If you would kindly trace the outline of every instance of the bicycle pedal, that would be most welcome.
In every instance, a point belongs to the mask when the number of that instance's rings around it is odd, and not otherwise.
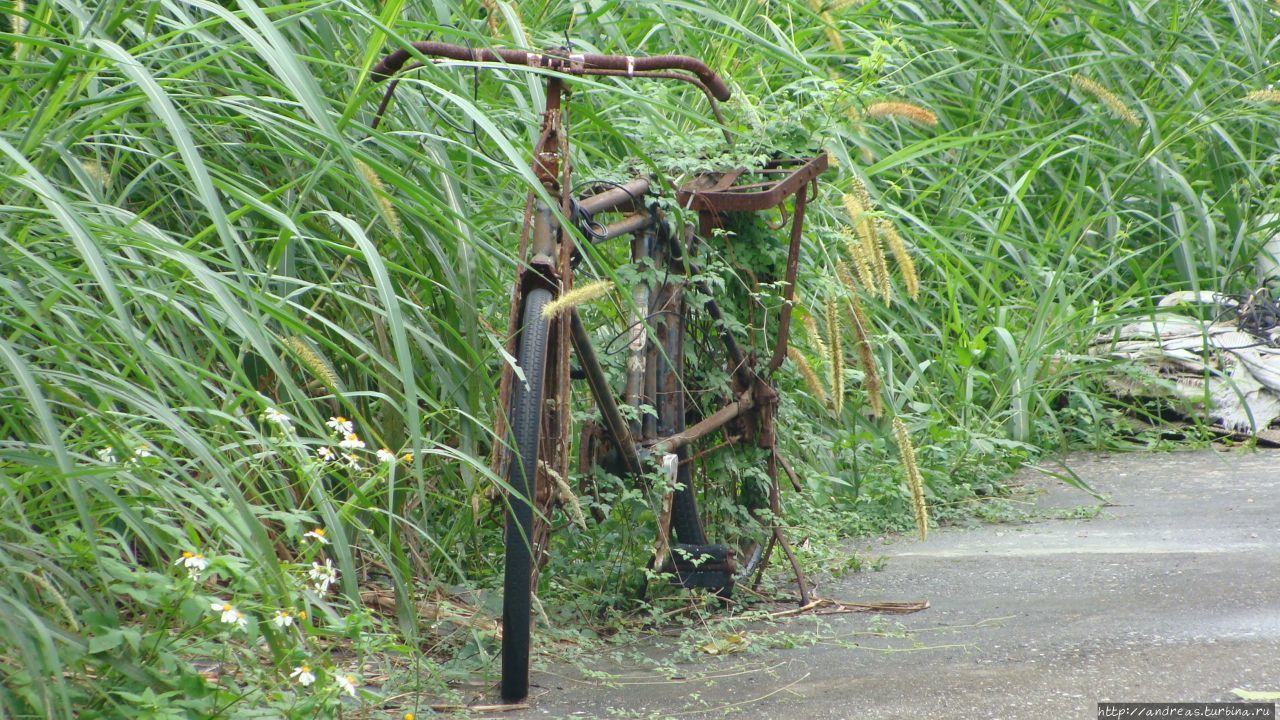
[[[674,544],[660,571],[672,575],[672,584],[686,589],[703,588],[714,590],[719,596],[727,598],[731,594],[734,583],[736,567],[735,550],[725,545],[708,545]]]

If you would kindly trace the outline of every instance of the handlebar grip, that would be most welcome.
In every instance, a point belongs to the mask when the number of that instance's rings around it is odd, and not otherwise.
[[[716,100],[725,101],[731,97],[731,91],[721,78],[712,71],[701,61],[688,56],[668,55],[637,58],[629,56],[586,54],[563,54],[537,53],[508,49],[471,48],[439,42],[414,42],[412,46],[419,54],[467,62],[497,62],[546,68],[576,75],[596,74],[593,70],[603,70],[615,74],[630,76],[634,73],[658,70],[680,70],[694,74]],[[371,70],[371,79],[375,82],[386,80],[400,70],[413,57],[408,49],[401,48],[392,52],[377,63]]]

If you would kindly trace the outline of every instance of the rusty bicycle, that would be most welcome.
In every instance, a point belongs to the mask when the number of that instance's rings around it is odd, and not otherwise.
[[[576,436],[580,464],[599,463],[618,475],[641,478],[654,472],[667,479],[653,564],[682,588],[704,587],[727,599],[740,578],[761,573],[775,545],[786,554],[796,575],[802,604],[809,603],[805,579],[780,528],[779,470],[800,484],[778,451],[775,422],[779,394],[771,380],[786,356],[806,204],[827,164],[827,155],[775,159],[758,168],[735,167],[697,175],[674,187],[673,197],[680,207],[697,213],[697,226],[675,226],[652,198],[672,187],[666,178],[636,177],[624,183],[598,184],[575,198],[567,121],[567,81],[582,76],[665,79],[689,83],[701,90],[723,129],[717,102],[729,100],[730,88],[699,59],[674,55],[639,57],[509,49],[470,48],[438,42],[418,42],[387,55],[372,70],[373,81],[390,81],[373,122],[376,128],[405,70],[437,61],[497,69],[523,69],[545,75],[545,105],[530,167],[543,192],[529,192],[518,252],[521,263],[511,290],[507,352],[516,361],[501,368],[495,474],[507,481],[501,696],[515,702],[528,696],[532,595],[536,573],[546,557],[551,512],[567,479],[575,435],[570,412],[570,381],[585,379],[600,417]],[[790,226],[773,345],[760,349],[737,335],[699,269],[699,248],[732,214],[781,209],[781,227]],[[555,302],[573,292],[575,271],[585,245],[630,236],[630,263],[664,270],[660,278],[631,287],[632,321],[628,328],[623,387],[612,387],[579,311],[571,305],[556,313]],[[742,502],[764,528],[761,539],[730,545],[709,543],[700,512],[692,449],[713,439],[718,441],[698,454],[740,443],[753,443],[766,452],[767,487]],[[726,387],[716,389],[720,407],[708,410],[693,402],[685,371],[686,335],[693,315],[707,317],[723,348]]]

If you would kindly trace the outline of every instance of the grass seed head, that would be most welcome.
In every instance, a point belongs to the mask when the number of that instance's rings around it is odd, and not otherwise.
[[[1116,95],[1095,81],[1077,74],[1073,74],[1070,79],[1072,86],[1100,101],[1110,109],[1114,115],[1127,124],[1134,127],[1139,127],[1141,123],[1136,113],[1129,107]]]
[[[811,314],[807,314],[802,321],[805,329],[807,338],[810,345],[814,352],[821,357],[826,357],[828,351],[827,346],[819,330],[816,320]]]
[[[612,287],[611,281],[605,280],[595,281],[574,289],[555,299],[544,306],[542,313],[544,318],[549,319],[556,317],[564,311],[595,299],[607,294]]]
[[[884,218],[877,218],[877,227],[880,236],[884,237],[892,252],[901,273],[909,297],[914,300],[919,298],[919,282],[916,268],[903,240],[893,223]]]
[[[789,346],[787,352],[788,358],[796,365],[807,388],[813,397],[819,401],[823,406],[827,406],[829,402],[827,394],[821,384],[815,371],[803,354],[795,346]]]
[[[10,26],[11,30],[14,35],[21,35],[25,34],[27,27],[27,19],[22,15],[25,11],[25,0],[14,0],[10,17]]]
[[[357,159],[356,164],[361,175],[374,190],[379,211],[394,237],[399,238],[402,232],[402,225],[399,215],[389,197],[386,187],[371,167],[362,161]]]
[[[293,336],[282,339],[283,343],[312,374],[314,378],[324,383],[327,387],[334,388],[338,387],[338,377],[331,363],[308,342],[299,337]]]
[[[828,364],[829,378],[829,384],[832,392],[833,408],[837,416],[842,413],[844,396],[843,363],[843,351],[836,304],[834,298],[829,298],[825,304],[829,349],[829,360]]]
[[[928,510],[923,489],[923,480],[918,468],[914,449],[906,427],[899,417],[894,417],[892,422],[895,435],[902,459],[908,484],[911,494],[916,526],[921,540],[926,540],[928,532]]]
[[[1248,92],[1243,99],[1247,102],[1262,104],[1280,104],[1280,90],[1272,89],[1265,89]]]
[[[101,164],[94,158],[80,160],[80,165],[88,177],[100,187],[106,187],[109,183],[109,175]]]
[[[893,118],[906,120],[924,126],[935,127],[938,123],[936,114],[923,106],[906,102],[893,102],[887,101],[870,104],[866,109],[866,116],[873,118]]]
[[[855,348],[863,373],[863,384],[868,397],[869,409],[875,418],[883,414],[882,384],[876,368],[874,355],[872,351],[869,322],[856,293],[852,293],[847,301],[855,337]]]

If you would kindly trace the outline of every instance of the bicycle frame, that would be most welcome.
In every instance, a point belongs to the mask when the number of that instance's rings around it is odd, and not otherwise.
[[[673,234],[655,211],[646,212],[643,200],[651,191],[651,180],[642,177],[574,201],[569,194],[571,170],[564,102],[567,95],[562,74],[550,74],[546,81],[546,101],[530,168],[544,192],[529,194],[519,245],[520,266],[510,296],[507,352],[521,361],[522,321],[537,327],[529,342],[537,343],[536,384],[524,375],[518,437],[523,437],[519,472],[507,466],[516,451],[496,442],[493,466],[496,476],[509,478],[507,593],[511,594],[512,573],[521,578],[524,603],[512,610],[504,600],[504,626],[523,636],[523,645],[508,655],[507,634],[504,630],[503,696],[509,700],[523,698],[528,689],[528,584],[545,559],[549,523],[533,524],[533,516],[549,519],[558,487],[568,492],[570,432],[570,350],[576,356],[601,416],[605,434],[625,473],[636,478],[645,472],[646,458],[653,457],[675,478],[685,472],[676,506],[695,515],[693,522],[660,521],[657,569],[674,572],[681,586],[714,588],[726,597],[733,584],[733,550],[706,545],[687,466],[689,446],[734,422],[739,429],[721,445],[751,440],[768,451],[770,537],[756,572],[757,582],[775,543],[787,554],[799,585],[801,605],[809,604],[807,583],[776,521],[781,512],[777,477],[780,464],[799,490],[799,482],[778,453],[774,422],[779,396],[770,381],[786,354],[804,214],[810,185],[828,165],[825,154],[794,164],[779,161],[755,172],[765,180],[739,185],[744,169],[698,178],[678,190],[676,199],[699,213],[699,234],[686,227]],[[778,330],[770,360],[762,372],[723,327],[724,314],[713,299],[704,300],[702,309],[712,318],[729,361],[733,380],[731,402],[685,429],[685,387],[681,384],[687,313],[684,291],[685,278],[701,274],[692,259],[697,237],[709,237],[724,213],[782,208],[789,197],[795,197]],[[606,225],[593,224],[585,234],[597,241],[631,234],[633,263],[647,258],[667,271],[667,281],[633,288],[635,307],[622,402],[634,410],[627,422],[578,312],[573,307],[548,320],[531,313],[573,290],[574,238],[560,223],[565,219],[628,211],[634,212]],[[470,62],[508,63],[553,70],[566,75],[617,75],[679,79],[702,88],[719,120],[715,99],[728,99],[728,87],[699,61],[678,55],[644,58],[463,48],[439,43],[414,43],[417,54]],[[495,438],[506,439],[517,415],[512,402],[518,370],[504,363],[499,384],[500,411],[496,414]],[[665,556],[669,522],[676,528],[680,544],[714,558],[715,570]],[[412,57],[407,48],[389,55],[372,70],[374,80],[389,78]],[[375,128],[399,80],[393,80],[376,114]],[[639,407],[648,403],[657,413],[640,418]],[[512,536],[526,543],[517,553],[510,545]],[[712,294],[701,280],[694,282],[705,298]]]

